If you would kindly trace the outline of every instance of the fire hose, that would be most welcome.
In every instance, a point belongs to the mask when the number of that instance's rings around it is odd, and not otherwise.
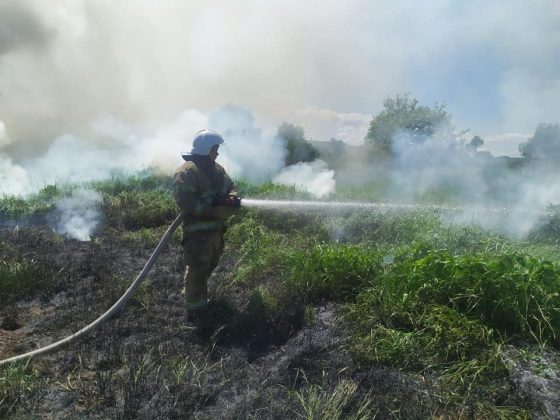
[[[161,252],[168,242],[172,235],[183,219],[182,213],[177,216],[164,235],[141,271],[125,292],[113,306],[91,323],[73,334],[54,343],[26,353],[2,360],[0,360],[0,366],[6,365],[15,362],[54,351],[71,342],[91,332],[100,325],[107,320],[124,307],[127,302],[145,278],[155,263]]]

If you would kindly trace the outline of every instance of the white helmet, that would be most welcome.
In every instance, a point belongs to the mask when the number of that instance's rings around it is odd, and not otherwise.
[[[198,132],[195,136],[193,140],[193,146],[190,154],[197,155],[208,156],[213,146],[225,144],[223,137],[218,133],[212,130],[205,129]]]

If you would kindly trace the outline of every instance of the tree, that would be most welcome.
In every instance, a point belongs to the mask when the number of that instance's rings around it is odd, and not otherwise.
[[[289,123],[284,122],[278,127],[277,137],[283,139],[286,145],[287,153],[285,160],[285,165],[288,166],[300,162],[310,162],[319,157],[319,153],[308,140],[305,139],[304,129],[301,127],[293,125]]]
[[[444,104],[437,104],[432,108],[425,106],[419,106],[417,100],[407,94],[403,96],[397,95],[394,99],[389,97],[383,103],[384,109],[371,120],[366,138],[366,142],[388,153],[392,152],[392,147],[394,136],[400,132],[405,133],[411,141],[418,143],[422,143],[428,138],[434,135],[437,130],[441,129],[452,132],[451,117],[447,112]]]
[[[484,140],[480,137],[477,135],[475,135],[467,145],[467,149],[473,152],[477,152],[478,148],[479,148],[484,144]]]
[[[533,159],[537,158],[551,160],[558,160],[560,157],[560,125],[556,124],[540,124],[537,128],[533,137],[529,138],[527,142],[519,145],[519,150],[522,156],[527,159]]]

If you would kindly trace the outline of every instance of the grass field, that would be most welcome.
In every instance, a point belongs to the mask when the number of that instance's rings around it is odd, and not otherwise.
[[[186,416],[341,418],[427,418],[525,418],[560,415],[560,274],[559,215],[554,208],[522,240],[472,223],[450,224],[442,211],[428,208],[374,211],[351,210],[324,212],[244,208],[232,218],[226,236],[226,251],[211,287],[216,299],[215,324],[202,334],[190,331],[177,292],[181,268],[176,268],[181,235],[174,235],[172,252],[159,263],[151,281],[141,288],[131,308],[88,341],[49,358],[50,366],[62,366],[56,373],[39,360],[0,370],[0,416],[48,415],[54,392],[63,393],[69,402],[66,414],[73,416],[102,415],[128,418],[145,415],[177,417]],[[45,308],[50,299],[67,303],[62,312],[37,322],[38,328],[60,337],[103,311],[118,297],[177,211],[171,197],[168,177],[147,172],[86,185],[102,194],[103,223],[91,242],[77,244],[52,233],[36,233],[37,225],[14,232],[6,228],[0,243],[0,298],[8,304],[0,313],[6,320],[14,314],[29,314],[29,305]],[[73,186],[50,186],[27,198],[5,197],[0,200],[0,219],[26,219],[52,211],[58,198],[71,195]],[[270,184],[255,186],[239,182],[242,197],[304,200],[307,196],[291,188]],[[378,185],[340,190],[334,199],[363,201],[379,190]],[[83,300],[81,316],[71,317],[77,300]],[[50,252],[31,241],[44,236]],[[432,193],[438,203],[445,202],[446,193]],[[532,391],[529,382],[550,392]]]

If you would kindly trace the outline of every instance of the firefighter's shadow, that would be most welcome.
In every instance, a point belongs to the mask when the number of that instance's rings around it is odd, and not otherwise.
[[[258,299],[252,299],[243,310],[236,309],[227,299],[221,298],[210,302],[194,323],[196,327],[196,334],[202,339],[209,340],[222,346],[238,346],[243,347],[256,356],[270,345],[282,345],[296,332],[302,327],[304,316],[303,305],[301,310],[291,310],[287,313],[280,316],[270,313],[265,303]]]

